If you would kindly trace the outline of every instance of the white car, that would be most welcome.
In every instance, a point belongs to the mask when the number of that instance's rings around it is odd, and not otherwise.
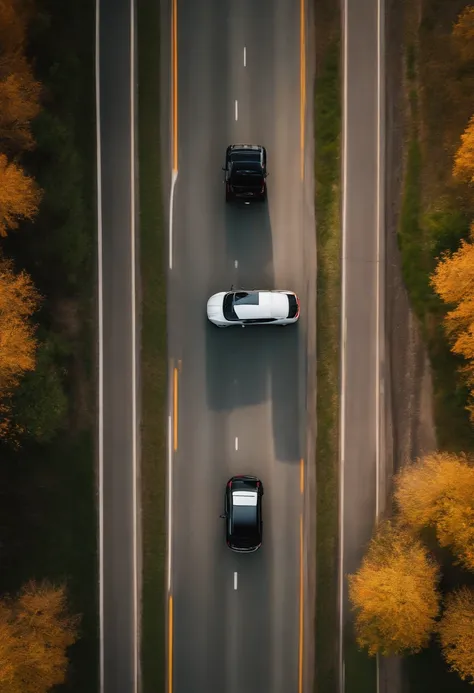
[[[280,290],[238,290],[240,291],[219,292],[210,297],[207,303],[207,315],[209,320],[219,327],[229,327],[239,325],[243,327],[251,325],[267,324],[284,326],[294,323],[299,319],[300,307],[298,296],[293,292]]]

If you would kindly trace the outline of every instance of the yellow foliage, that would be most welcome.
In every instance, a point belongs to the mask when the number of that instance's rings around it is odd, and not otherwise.
[[[39,301],[39,296],[28,274],[24,272],[17,274],[13,271],[12,263],[4,259],[0,259],[0,397],[17,385],[22,374],[26,371],[35,369],[35,356],[37,344],[34,336],[35,330],[29,319],[38,307]]]
[[[462,679],[474,684],[474,592],[466,587],[463,587],[447,597],[446,606],[439,628],[441,644],[444,656],[451,669],[459,674]]]
[[[395,498],[399,507],[402,522],[416,531],[426,527],[434,527],[441,547],[450,547],[459,560],[469,569],[474,570],[474,468],[465,456],[448,453],[434,453],[416,461],[413,465],[405,467],[396,478]]]
[[[19,166],[13,163],[9,163],[5,155],[0,154],[0,236],[7,236],[7,230],[17,228],[19,220],[24,219],[32,220],[37,213],[39,203],[41,199],[41,192],[33,179],[25,174]]]
[[[474,60],[474,6],[467,6],[460,14],[453,30],[453,36],[461,57],[465,62]]]
[[[474,115],[470,120],[468,125],[461,137],[461,144],[456,153],[454,158],[453,175],[460,180],[471,184],[474,183]]]
[[[24,4],[21,0],[0,0],[0,44],[1,48],[0,63],[0,74],[4,75],[6,67],[23,51],[26,33],[26,16]]]
[[[38,115],[40,108],[39,102],[41,85],[34,77],[26,56],[24,47],[27,25],[31,11],[30,3],[23,0],[1,0],[0,5],[0,135],[3,151],[9,152],[32,148],[34,144],[30,126],[30,121]]]
[[[25,586],[15,600],[5,599],[0,601],[0,693],[47,693],[53,686],[62,684],[65,680],[67,669],[67,649],[77,640],[79,617],[68,615],[66,593],[64,586],[57,587],[49,584],[31,582]]]
[[[468,386],[474,389],[474,243],[462,241],[459,250],[452,254],[443,254],[431,278],[431,283],[434,289],[445,303],[455,306],[447,314],[445,318],[446,329],[453,342],[452,351],[466,358],[466,364],[462,369],[465,375]],[[471,225],[471,237],[474,229]]]
[[[40,113],[40,102],[41,84],[34,77],[25,57],[21,54],[8,59],[13,64],[3,69],[6,74],[0,80],[0,138],[4,147],[8,146],[10,150],[25,149],[31,149],[34,144],[30,126],[31,120]]]
[[[357,641],[360,646],[368,649],[370,655],[380,654],[387,655],[418,651],[426,645],[435,627],[435,621],[439,612],[439,594],[437,588],[439,577],[438,567],[430,559],[422,544],[406,530],[386,524],[380,526],[371,542],[358,572],[349,577],[349,596],[356,614],[355,624]]]

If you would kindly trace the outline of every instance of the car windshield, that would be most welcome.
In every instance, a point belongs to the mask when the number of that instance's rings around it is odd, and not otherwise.
[[[229,292],[224,296],[223,303],[223,312],[224,316],[227,321],[238,321],[238,317],[235,312],[233,307],[234,305],[234,300],[235,292]]]
[[[251,151],[245,150],[243,151],[236,151],[231,154],[231,158],[233,162],[255,162],[260,163],[260,153],[256,151]]]

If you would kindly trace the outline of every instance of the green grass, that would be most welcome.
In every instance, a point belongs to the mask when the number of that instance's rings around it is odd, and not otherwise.
[[[316,688],[320,693],[333,693],[337,686],[337,557],[338,535],[338,450],[340,323],[340,148],[341,115],[340,100],[340,55],[339,40],[334,40],[325,50],[315,88],[315,204],[317,231],[317,352],[318,356],[317,377],[316,506],[317,515],[316,526]]]
[[[142,343],[141,366],[142,392],[141,468],[143,569],[141,656],[143,693],[158,693],[165,688],[165,601],[166,530],[165,519],[166,489],[166,430],[165,421],[167,385],[166,280],[165,262],[164,223],[162,204],[160,130],[160,92],[159,29],[160,5],[154,0],[138,0],[139,157],[140,195],[140,241],[142,292]]]

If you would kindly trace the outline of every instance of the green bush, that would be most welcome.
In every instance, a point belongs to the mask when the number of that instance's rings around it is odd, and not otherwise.
[[[40,443],[46,443],[52,440],[58,431],[64,427],[68,410],[68,401],[63,385],[63,377],[67,374],[64,366],[60,365],[64,358],[63,347],[53,338],[49,337],[46,341],[42,342],[38,348],[36,370],[27,373],[14,397],[13,407],[15,424],[19,427],[25,437],[31,438]]]

